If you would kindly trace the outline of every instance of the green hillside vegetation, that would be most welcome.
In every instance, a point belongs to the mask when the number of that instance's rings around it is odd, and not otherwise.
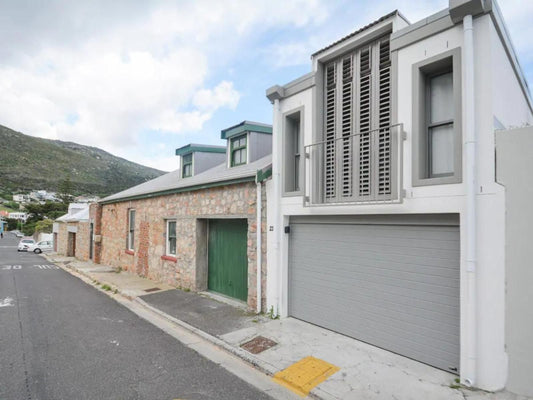
[[[88,194],[103,196],[118,192],[162,175],[164,172],[137,164],[112,155],[98,148],[80,145],[75,143],[38,138],[22,134],[0,125],[0,192],[22,192],[41,189],[52,191],[60,191],[62,185],[68,178],[73,195]]]

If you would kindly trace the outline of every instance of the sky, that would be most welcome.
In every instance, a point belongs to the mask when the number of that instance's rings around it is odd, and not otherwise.
[[[284,84],[311,71],[310,54],[397,8],[412,23],[448,7],[448,0],[197,0],[193,1],[107,0],[0,0],[0,124],[29,135],[95,146],[132,161],[166,171],[177,169],[178,165],[175,149],[190,143],[221,144],[220,131],[244,120],[272,123],[272,107],[265,95],[266,89],[276,84]],[[500,0],[499,4],[528,82],[533,83],[533,26],[529,21],[533,15],[533,1]]]

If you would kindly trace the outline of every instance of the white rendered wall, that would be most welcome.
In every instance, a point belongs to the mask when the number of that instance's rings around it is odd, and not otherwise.
[[[478,214],[478,254],[477,281],[478,285],[477,318],[478,323],[477,360],[477,386],[489,390],[497,390],[504,387],[507,374],[507,360],[504,334],[505,306],[505,200],[503,188],[495,182],[493,114],[506,124],[515,123],[525,116],[531,118],[509,60],[503,51],[490,16],[486,15],[474,20],[476,126],[478,141],[478,180],[479,186],[477,194]],[[394,214],[417,213],[459,213],[461,221],[461,364],[466,363],[466,349],[466,269],[465,251],[466,246],[465,215],[465,183],[416,187],[412,187],[412,65],[463,45],[463,29],[461,24],[454,27],[413,44],[398,51],[398,75],[397,90],[399,99],[397,108],[398,122],[403,123],[407,136],[403,146],[403,186],[406,195],[401,204],[342,205],[303,207],[303,196],[289,197],[278,197],[279,216],[275,219],[279,225],[287,224],[292,215]],[[277,258],[270,257],[271,248],[269,239],[269,280],[274,272],[279,283],[277,288],[268,291],[268,302],[272,305],[279,300],[281,316],[287,316],[288,248],[288,235],[284,234],[282,226],[272,235]],[[313,90],[309,89],[281,101],[277,117],[280,121],[283,114],[304,106],[304,146],[313,143]],[[281,128],[274,127],[274,153],[281,154]],[[274,180],[279,179],[282,157],[277,157],[274,167]],[[505,70],[505,81],[493,76],[496,70]],[[503,93],[504,100],[495,101],[496,93]],[[309,175],[306,184],[309,188]],[[276,259],[278,264],[270,263]],[[463,172],[465,159],[463,154]]]

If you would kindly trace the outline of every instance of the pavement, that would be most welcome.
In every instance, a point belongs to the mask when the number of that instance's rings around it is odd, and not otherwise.
[[[169,400],[173,399],[196,400],[275,399],[293,400],[297,397],[237,357],[230,355],[187,331],[178,329],[165,319],[147,311],[143,306],[99,286],[91,285],[92,281],[78,273],[70,273],[36,254],[16,251],[17,239],[5,236],[0,242],[0,400],[25,400],[94,399]]]
[[[169,323],[211,343],[218,348],[247,362],[279,384],[300,396],[328,400],[374,399],[415,400],[421,399],[494,400],[524,400],[529,399],[506,392],[491,393],[462,386],[457,384],[457,376],[342,335],[293,318],[274,319],[264,315],[257,315],[249,312],[239,304],[211,294],[186,292],[130,273],[104,266],[50,254],[46,258],[58,265],[83,276],[97,286],[103,287],[111,293],[116,293]]]

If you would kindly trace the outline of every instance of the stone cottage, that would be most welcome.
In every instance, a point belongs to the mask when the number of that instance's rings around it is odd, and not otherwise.
[[[94,225],[89,218],[89,205],[84,203],[69,203],[68,213],[56,219],[53,225],[53,234],[54,250],[59,254],[77,258],[81,260],[86,261],[93,258],[92,247],[92,230]]]
[[[180,157],[180,169],[105,198],[91,205],[89,218],[94,228],[94,261],[185,289],[196,291],[212,291],[247,303],[248,307],[259,311],[265,307],[266,263],[266,210],[270,187],[271,163],[271,126],[254,122],[245,121],[221,131],[221,138],[227,141],[226,147],[192,144],[176,149],[176,155]]]

